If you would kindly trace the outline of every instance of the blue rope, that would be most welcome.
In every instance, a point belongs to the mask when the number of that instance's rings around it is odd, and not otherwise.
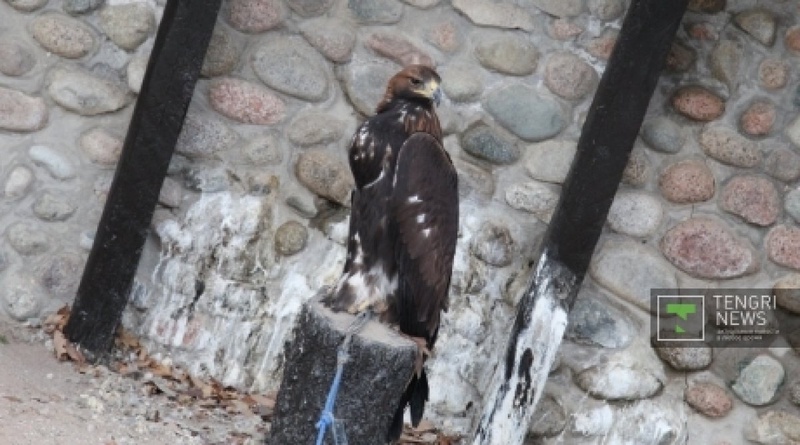
[[[337,354],[337,370],[330,389],[320,418],[316,425],[318,433],[316,445],[323,445],[327,427],[333,424],[335,420],[333,411],[336,398],[338,393],[345,364],[349,357],[347,352],[340,348]],[[347,344],[349,339],[345,339],[345,344]]]
[[[335,424],[334,409],[335,402],[339,389],[345,364],[349,359],[349,348],[352,336],[360,331],[372,315],[372,311],[366,311],[358,314],[349,327],[347,333],[343,342],[338,349],[337,356],[337,370],[327,396],[326,401],[319,420],[316,424],[318,431],[316,445],[323,445],[326,432],[328,427]],[[334,442],[338,445],[346,445],[347,441],[343,430],[338,434],[334,427]]]

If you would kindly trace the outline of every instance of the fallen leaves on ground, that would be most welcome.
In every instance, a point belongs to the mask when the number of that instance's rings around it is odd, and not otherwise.
[[[142,390],[148,395],[160,394],[183,405],[191,405],[208,409],[221,409],[231,415],[258,416],[268,422],[274,413],[276,394],[248,394],[224,385],[212,378],[199,378],[176,366],[160,361],[149,355],[147,351],[138,338],[123,328],[119,328],[114,340],[116,349],[110,369],[123,376],[130,376],[143,381]],[[58,360],[74,362],[80,373],[92,373],[97,371],[97,367],[89,364],[79,349],[67,339],[63,332],[70,315],[70,307],[64,306],[55,313],[47,317],[43,324],[43,331],[52,336],[54,353]],[[427,420],[423,420],[415,429],[406,424],[398,445],[458,445],[462,441],[460,436],[447,435]],[[233,445],[244,442],[246,434],[231,436],[229,444]],[[158,411],[151,420],[158,421]],[[113,440],[105,445],[116,444]]]
[[[224,385],[212,378],[205,379],[192,375],[176,366],[160,361],[149,355],[146,349],[135,335],[120,327],[115,338],[116,352],[112,355],[117,358],[111,362],[110,369],[124,376],[139,378],[144,382],[143,391],[148,394],[161,394],[184,405],[193,404],[205,408],[219,408],[232,415],[256,415],[267,421],[272,417],[275,404],[275,394],[248,394]],[[54,353],[58,360],[74,362],[81,373],[89,373],[96,369],[86,361],[85,357],[75,345],[67,339],[63,332],[70,315],[70,308],[66,305],[46,318],[43,324],[43,331],[52,336]]]
[[[461,436],[453,436],[445,434],[433,425],[430,421],[422,420],[418,426],[414,428],[406,424],[403,432],[399,440],[399,445],[416,445],[420,444],[425,445],[457,445],[461,443]]]

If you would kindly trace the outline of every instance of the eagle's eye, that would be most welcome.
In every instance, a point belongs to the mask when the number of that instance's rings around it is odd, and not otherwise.
[[[417,78],[410,78],[410,81],[412,85],[417,86],[421,85],[423,81]]]

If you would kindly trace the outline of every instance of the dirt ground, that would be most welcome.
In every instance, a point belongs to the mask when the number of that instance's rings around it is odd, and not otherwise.
[[[221,407],[203,407],[200,403],[179,399],[170,394],[152,390],[158,378],[145,372],[122,375],[102,367],[84,367],[80,371],[75,363],[55,359],[52,340],[40,329],[14,323],[0,316],[0,444],[7,445],[157,445],[261,444],[265,438],[267,423],[262,417],[253,413],[231,413]]]

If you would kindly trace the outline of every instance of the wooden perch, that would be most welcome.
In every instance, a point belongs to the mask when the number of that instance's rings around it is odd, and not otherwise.
[[[590,261],[648,106],[688,1],[632,0],[618,38],[589,110],[578,144],[577,153],[563,187],[559,202],[544,239],[529,287],[520,300],[514,325],[510,334],[505,359],[495,370],[494,388],[487,394],[484,409],[472,445],[519,445],[523,443],[532,415],[543,390],[566,326],[568,313],[574,302]]]
[[[352,339],[349,350],[350,357],[345,366],[334,410],[335,417],[343,422],[349,445],[383,445],[393,416],[413,372],[418,349],[415,343],[397,332],[373,319],[366,324]],[[297,444],[314,444],[317,436],[317,425],[337,368],[337,351],[355,317],[346,313],[335,313],[320,304],[317,297],[305,304],[298,317],[292,340],[286,347],[283,377],[277,400],[268,443],[274,445]],[[324,443],[333,444],[332,433],[330,429]]]

